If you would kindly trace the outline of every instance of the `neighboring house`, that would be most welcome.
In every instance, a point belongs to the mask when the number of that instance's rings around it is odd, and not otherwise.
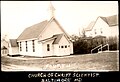
[[[15,39],[9,39],[9,41],[5,40],[4,38],[1,42],[1,53],[2,55],[6,55],[10,54],[11,55],[18,54],[18,47],[17,40]]]
[[[96,20],[97,21],[93,21],[87,26],[89,27],[85,28],[85,33],[87,37],[91,37],[102,36],[107,38],[111,36],[115,37],[113,36],[119,36],[118,23],[118,19],[117,15],[112,15],[114,16],[103,17],[99,16]]]
[[[8,54],[9,53],[9,49],[8,51],[9,48],[9,44],[8,41],[7,41],[4,39],[2,39],[1,42],[1,55],[3,56]]]
[[[2,47],[1,48],[1,56],[4,56],[8,54],[9,53],[7,48],[4,46]]]
[[[17,39],[18,40],[10,40],[11,45],[9,47],[9,54],[12,55],[14,54],[12,53],[17,53],[18,55],[18,53],[22,55],[33,56],[37,56],[41,57],[48,56],[61,56],[73,54],[73,44],[71,40],[70,41],[70,37],[64,30],[54,16],[54,10],[55,10],[51,3],[50,4],[49,10],[50,16],[47,20],[46,20],[34,25],[27,28],[23,31]]]

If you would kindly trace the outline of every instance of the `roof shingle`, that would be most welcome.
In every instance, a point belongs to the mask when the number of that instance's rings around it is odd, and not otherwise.
[[[17,40],[21,40],[28,39],[37,38],[43,30],[48,22],[47,20],[44,21],[39,23],[25,29],[17,39]]]

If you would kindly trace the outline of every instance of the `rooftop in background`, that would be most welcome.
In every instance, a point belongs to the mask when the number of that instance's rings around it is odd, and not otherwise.
[[[111,15],[113,16],[103,17],[102,16],[96,17],[98,18],[94,21],[90,22],[90,23],[86,29],[85,27],[85,31],[91,31],[94,26],[99,18],[100,18],[104,21],[110,26],[108,27],[117,26],[118,24],[118,15]]]
[[[18,47],[17,40],[18,39],[10,39],[11,48],[12,47]]]

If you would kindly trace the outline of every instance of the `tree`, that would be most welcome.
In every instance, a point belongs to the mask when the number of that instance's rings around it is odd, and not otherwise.
[[[84,28],[80,29],[82,30],[79,29],[79,36],[82,37],[86,37],[86,32]]]

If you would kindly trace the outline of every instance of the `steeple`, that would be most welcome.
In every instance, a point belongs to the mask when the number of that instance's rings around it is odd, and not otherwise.
[[[48,20],[49,20],[56,15],[54,15],[55,13],[55,8],[53,6],[51,1],[49,2],[48,11]]]

